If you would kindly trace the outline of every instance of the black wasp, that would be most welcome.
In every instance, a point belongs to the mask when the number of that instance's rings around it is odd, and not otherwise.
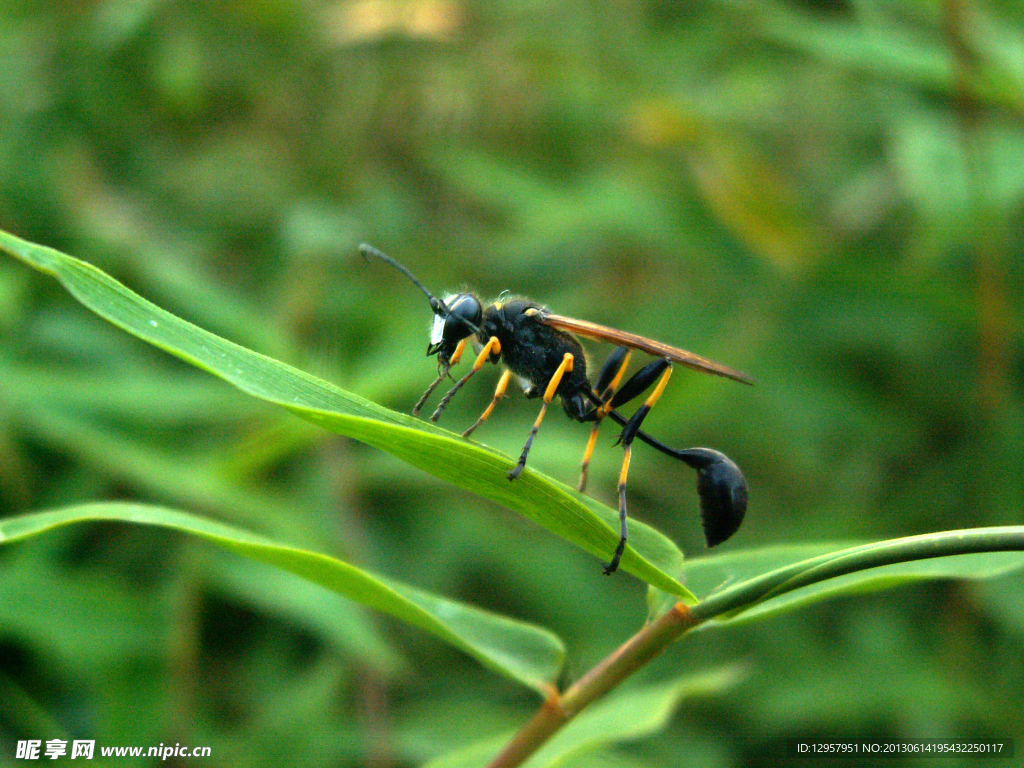
[[[583,459],[578,490],[585,490],[588,467],[602,419],[610,418],[623,428],[618,441],[623,446],[624,456],[618,482],[620,539],[604,572],[611,575],[617,568],[627,541],[626,483],[634,438],[696,469],[704,535],[709,548],[728,539],[740,526],[747,508],[747,484],[739,467],[723,453],[707,448],[672,449],[640,430],[641,424],[665,388],[675,362],[687,367],[749,384],[754,382],[745,374],[682,349],[594,323],[553,314],[547,308],[525,298],[500,299],[486,306],[473,293],[459,293],[437,300],[406,267],[372,246],[363,243],[359,248],[364,257],[375,257],[405,275],[425,294],[435,315],[427,354],[438,356],[438,375],[412,409],[415,416],[460,359],[470,338],[478,354],[470,370],[446,393],[429,419],[435,423],[454,395],[487,361],[505,365],[490,405],[462,435],[467,437],[488,418],[515,374],[528,398],[542,397],[542,405],[516,465],[508,473],[509,481],[517,478],[525,466],[530,448],[551,401],[557,394],[568,417],[578,422],[593,422]],[[573,334],[618,345],[601,369],[594,384],[588,377],[584,350]],[[658,357],[619,386],[633,349]],[[654,384],[653,389],[628,421],[615,410],[647,391]]]

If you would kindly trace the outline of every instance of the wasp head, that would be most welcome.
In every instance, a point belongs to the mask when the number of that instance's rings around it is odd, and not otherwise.
[[[482,318],[482,304],[474,294],[463,293],[446,297],[435,310],[435,316],[432,323],[430,341],[427,348],[427,355],[438,354],[439,365],[446,366],[460,341],[477,332]]]

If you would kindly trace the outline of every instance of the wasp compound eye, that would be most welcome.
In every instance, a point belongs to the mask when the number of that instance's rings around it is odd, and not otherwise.
[[[443,334],[446,340],[464,338],[474,332],[479,327],[482,317],[482,307],[480,302],[473,294],[460,294],[453,299],[449,305],[449,315],[444,324]]]
[[[679,452],[681,460],[696,470],[698,475],[697,488],[700,501],[702,522],[707,546],[711,547],[723,542],[733,535],[742,522],[747,508],[747,485],[743,473],[735,463],[721,452],[706,448],[690,448]]]

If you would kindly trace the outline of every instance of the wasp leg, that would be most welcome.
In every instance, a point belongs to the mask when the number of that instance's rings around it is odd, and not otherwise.
[[[413,416],[418,416],[427,399],[431,396],[436,389],[444,380],[448,375],[450,366],[441,365],[439,368],[438,376],[434,381],[424,392],[413,407],[411,412]]]
[[[652,362],[640,369],[620,388],[614,393],[605,410],[606,415],[611,410],[619,407],[639,396],[655,382],[671,364],[667,357]]]
[[[479,370],[491,355],[499,355],[501,348],[499,341],[496,337],[492,336],[476,358],[471,369],[449,390],[439,404],[430,418],[430,422],[436,422],[447,405],[459,389],[468,381],[471,376]]]
[[[492,413],[499,399],[503,398],[512,374],[511,370],[505,370],[498,382],[491,402],[478,419],[467,430],[462,433],[462,437],[469,437],[475,429],[481,425]]]
[[[535,421],[520,457],[516,465],[508,474],[508,480],[514,480],[519,476],[525,466],[530,448],[548,407],[565,373],[570,372],[573,367],[573,355],[567,352],[549,382],[543,396],[542,408]]]
[[[631,445],[638,432],[643,421],[664,390],[672,371],[671,363],[667,359],[657,361],[646,367],[628,381],[623,391],[627,390],[647,368],[661,373],[655,388],[625,426],[620,437],[624,453],[618,484],[620,532],[620,539],[614,551],[611,561],[604,566],[604,574],[609,575],[617,569],[626,544],[628,535],[626,493],[627,479],[631,455]],[[615,396],[610,402],[615,402]]]
[[[600,372],[594,389],[597,399],[600,404],[593,413],[593,423],[581,465],[580,478],[577,491],[584,492],[586,487],[588,478],[588,468],[596,442],[601,421],[610,409],[609,401],[620,381],[627,367],[631,353],[629,349],[624,347],[618,347],[608,358],[603,365]]]
[[[430,396],[449,374],[449,369],[458,363],[463,353],[466,343],[466,339],[462,339],[458,344],[449,361],[445,364],[439,364],[438,375],[434,382],[429,386],[413,407],[412,414],[417,417],[426,401]]]
[[[592,425],[588,441],[581,464],[580,476],[577,489],[581,494],[585,491],[588,479],[588,471],[589,465],[596,442],[600,425],[600,417],[598,417]]]
[[[637,397],[650,387],[670,363],[664,359],[654,361],[638,371],[616,392],[616,388],[628,361],[628,351],[624,356],[616,352],[611,356],[602,369],[597,388],[602,394],[591,393],[589,397],[596,407],[589,417],[594,421],[582,464],[580,482],[578,488],[581,492],[585,489],[588,465],[596,442],[597,434],[601,421],[610,413],[615,414],[613,409]],[[621,359],[621,366],[615,376],[603,390],[600,385],[611,377],[613,369],[608,364]]]

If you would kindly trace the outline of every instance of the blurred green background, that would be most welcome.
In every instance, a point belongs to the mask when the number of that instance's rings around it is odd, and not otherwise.
[[[1021,523],[1024,516],[1024,377],[1021,246],[1024,233],[1024,7],[1013,1],[825,0],[762,2],[396,0],[213,2],[7,0],[0,8],[0,227],[91,261],[152,301],[214,332],[406,412],[436,371],[423,355],[430,312],[421,294],[395,273],[357,258],[355,244],[366,239],[404,262],[437,292],[470,286],[491,297],[510,289],[574,315],[652,336],[747,371],[759,381],[754,389],[679,369],[647,426],[670,445],[713,445],[744,467],[752,492],[747,522],[723,550],[792,542],[878,539],[951,528]],[[304,582],[163,532],[113,525],[73,528],[0,550],[0,764],[11,764],[17,738],[94,738],[105,744],[184,743],[213,746],[208,765],[410,766],[528,719],[537,698],[427,635],[344,604]],[[147,499],[233,522],[555,630],[569,645],[568,678],[575,679],[637,629],[645,615],[644,586],[626,574],[604,579],[597,561],[504,510],[262,404],[103,323],[47,278],[0,258],[0,513],[7,515],[99,499]],[[785,738],[1015,737],[1024,750],[1024,578],[943,584],[833,601],[786,617],[683,640],[643,673],[646,680],[744,659],[749,676],[730,693],[686,703],[661,736],[607,750],[603,766],[779,765]],[[630,476],[631,513],[667,533],[692,557],[703,552],[691,471],[638,447]],[[588,428],[551,413],[531,455],[532,466],[574,484]],[[537,407],[513,395],[474,437],[515,455]],[[443,422],[461,431],[487,403],[497,373],[487,370],[451,404]],[[590,493],[612,505],[620,455],[607,428],[591,471]],[[611,349],[589,344],[595,362]]]

